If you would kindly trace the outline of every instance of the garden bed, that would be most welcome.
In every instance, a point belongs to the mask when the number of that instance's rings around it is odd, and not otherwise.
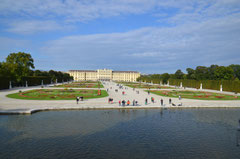
[[[177,97],[181,96],[181,98],[193,99],[208,100],[240,100],[240,96],[231,95],[218,93],[207,92],[199,91],[182,91],[174,90],[170,91],[166,90],[160,91],[153,90],[149,92],[159,95],[168,97],[172,97],[179,98]]]
[[[37,90],[33,90],[22,92],[16,93],[7,95],[7,97],[19,99],[23,99],[38,100],[71,100],[76,99],[77,96],[82,96],[86,99],[93,98],[99,98],[108,96],[108,94],[105,90],[101,90],[101,95],[98,95],[98,90],[86,90],[68,89],[35,89]]]

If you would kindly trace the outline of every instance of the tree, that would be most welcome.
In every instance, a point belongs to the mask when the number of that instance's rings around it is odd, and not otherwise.
[[[20,82],[22,77],[26,76],[30,76],[29,75],[31,71],[31,67],[33,69],[35,68],[33,63],[34,61],[30,54],[22,52],[17,52],[19,53],[11,53],[6,59],[5,65],[9,70],[12,75],[14,75],[18,83],[19,82]]]
[[[166,84],[168,81],[170,77],[171,76],[167,73],[165,73],[161,75],[161,78],[164,84]]]
[[[188,68],[186,69],[187,73],[187,79],[195,79],[196,78],[195,75],[195,70],[191,68]]]
[[[232,68],[230,67],[219,66],[214,73],[215,78],[218,80],[232,80],[234,77],[234,72]]]
[[[197,80],[204,80],[209,79],[209,72],[207,67],[203,66],[197,66],[195,71],[195,75]]]
[[[175,74],[174,74],[176,79],[183,79],[184,74],[180,69],[176,71]]]
[[[240,79],[240,65],[235,65],[233,64],[228,67],[231,67],[233,70],[234,74],[234,78],[236,78]]]
[[[211,80],[215,80],[215,78],[214,73],[219,66],[217,65],[212,65],[208,68],[209,78]]]

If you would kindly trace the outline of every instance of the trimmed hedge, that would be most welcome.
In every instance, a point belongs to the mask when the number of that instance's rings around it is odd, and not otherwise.
[[[6,77],[0,76],[0,89],[8,89],[9,87],[10,81],[10,77]]]
[[[51,77],[39,76],[33,77],[35,76],[31,76],[27,77],[23,77],[22,79],[22,82],[21,82],[24,87],[26,84],[26,80],[28,84],[28,86],[35,86],[40,85],[42,84],[42,80],[44,85],[46,84],[50,84],[51,82]]]
[[[205,89],[220,90],[220,86],[222,83],[223,91],[236,92],[240,93],[240,81],[230,81],[224,80],[220,81],[216,80],[203,80],[199,81],[195,80],[181,79],[169,79],[169,84],[172,85],[176,86],[180,86],[181,81],[182,82],[182,86],[185,87],[197,88],[198,90],[200,87],[201,82],[202,84],[202,88]]]

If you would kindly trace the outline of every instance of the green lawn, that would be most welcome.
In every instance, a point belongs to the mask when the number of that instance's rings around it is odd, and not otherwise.
[[[191,99],[208,100],[240,100],[240,96],[229,95],[225,94],[215,93],[199,91],[185,91],[171,90],[167,90],[157,91],[153,90],[149,92],[162,96],[171,97],[179,98],[177,97],[181,96],[183,98]]]
[[[85,100],[86,99],[95,98],[99,98],[108,96],[108,94],[105,90],[101,90],[101,95],[98,95],[98,90],[85,90],[67,89],[35,89],[37,90],[33,90],[17,93],[7,95],[7,97],[19,99],[38,100],[71,100],[76,99],[77,96],[83,96]]]
[[[141,83],[126,82],[121,82],[121,84],[123,84],[129,87],[134,88],[144,88],[159,89],[174,89],[172,87],[164,86],[156,85],[142,84],[144,83],[139,84]]]
[[[99,82],[100,83],[96,82],[88,81],[85,81],[81,82],[75,82],[67,84],[53,86],[55,87],[59,87],[72,88],[103,88],[103,85]]]

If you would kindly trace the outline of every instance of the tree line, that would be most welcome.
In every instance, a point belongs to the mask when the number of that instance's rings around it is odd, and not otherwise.
[[[56,79],[60,82],[66,81],[73,80],[73,76],[72,78],[68,73],[64,73],[60,71],[53,71],[55,70],[46,71],[34,70],[35,68],[34,64],[34,60],[31,55],[32,54],[21,52],[17,52],[19,53],[10,53],[7,57],[5,61],[1,62],[0,63],[0,76],[1,82],[5,81],[5,83],[10,83],[6,81],[10,81],[14,83],[19,86],[24,85],[25,82],[29,80],[30,81],[35,85],[39,85],[39,80],[45,80],[45,84],[56,81]]]
[[[136,80],[141,81],[147,81],[160,80],[164,83],[168,83],[166,82],[170,79],[180,79],[199,80],[197,81],[204,80],[230,80],[239,81],[240,77],[240,65],[234,64],[232,64],[228,66],[224,66],[212,65],[210,67],[202,66],[197,66],[195,69],[189,68],[186,69],[187,74],[183,73],[179,68],[174,74],[165,73],[161,74],[158,74],[142,75]]]

